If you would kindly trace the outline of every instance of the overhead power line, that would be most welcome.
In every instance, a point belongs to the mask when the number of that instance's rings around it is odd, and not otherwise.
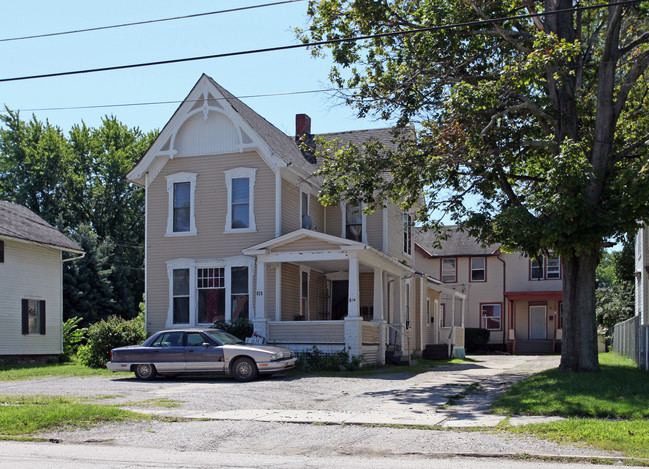
[[[280,5],[291,3],[300,2],[306,0],[286,0],[271,3],[221,10],[207,12],[180,16],[135,22],[112,25],[88,28],[60,32],[40,34],[9,38],[0,38],[0,42],[7,42],[67,35],[89,32],[143,25],[164,22],[174,21],[201,17],[242,11]]]
[[[576,7],[548,12],[530,14],[476,21],[398,31],[336,39],[314,42],[239,51],[216,54],[139,63],[51,73],[7,78],[0,79],[0,83],[5,82],[20,81],[43,78],[49,78],[84,74],[146,67],[205,60],[288,50],[322,46],[332,44],[365,40],[386,37],[393,37],[410,34],[471,27],[499,23],[507,21],[528,19],[565,13],[598,9],[640,3],[648,0],[626,0],[613,3]]]
[[[99,105],[73,106],[41,108],[17,109],[15,111],[24,112],[40,112],[53,111],[76,110],[94,109],[103,108],[113,108],[158,105],[177,104],[185,102],[194,102],[203,101],[203,99],[197,100],[181,100],[159,101],[128,103],[109,104]],[[339,89],[320,89],[318,90],[310,90],[287,92],[257,94],[237,96],[237,99],[246,99],[268,97],[296,95],[310,94],[319,93],[339,91]],[[0,110],[0,114],[7,113],[7,110]],[[227,98],[214,98],[218,100]]]

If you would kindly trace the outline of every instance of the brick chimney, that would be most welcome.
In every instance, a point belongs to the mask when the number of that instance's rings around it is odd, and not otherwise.
[[[311,134],[311,120],[309,116],[305,114],[296,114],[296,137],[300,137],[305,134]]]
[[[310,163],[314,164],[317,162],[315,154],[315,143],[313,134],[311,134],[311,120],[309,116],[305,114],[297,114],[296,117],[296,136],[295,134],[296,143],[300,149],[305,159]]]

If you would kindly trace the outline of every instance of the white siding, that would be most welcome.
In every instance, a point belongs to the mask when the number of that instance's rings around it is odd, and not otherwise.
[[[0,264],[0,355],[18,355],[61,354],[61,330],[62,314],[61,310],[62,294],[62,279],[61,252],[58,250],[5,239],[5,262]],[[22,335],[22,299],[46,300],[46,334]]]

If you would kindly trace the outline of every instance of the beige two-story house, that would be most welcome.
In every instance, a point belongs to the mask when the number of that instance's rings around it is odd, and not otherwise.
[[[461,292],[466,295],[465,327],[489,329],[490,333],[490,344],[495,348],[502,348],[518,354],[549,353],[559,352],[562,335],[561,315],[562,301],[562,276],[559,256],[545,256],[538,260],[532,260],[520,253],[504,253],[496,246],[484,246],[452,225],[445,229],[450,237],[441,241],[441,247],[434,247],[435,233],[416,230],[416,265],[420,270],[441,281],[445,287]],[[443,293],[441,299],[441,329],[450,327],[458,320],[452,311],[458,308],[453,298]]]
[[[397,349],[407,357],[438,341],[433,317],[440,304],[441,283],[415,271],[412,217],[393,203],[370,215],[349,204],[325,207],[318,201],[319,181],[313,175],[319,164],[310,146],[299,145],[301,141],[313,142],[309,117],[303,114],[296,116],[296,136],[287,136],[206,75],[202,76],[141,160],[127,175],[128,179],[146,189],[146,318],[148,333],[166,328],[211,324],[218,319],[248,318],[254,323],[255,331],[269,342],[301,350],[315,346],[324,351],[345,350],[354,355],[363,355],[367,363],[384,363],[386,350]],[[324,135],[328,138],[358,142],[376,138],[386,141],[392,138],[391,128]],[[445,341],[462,351],[461,331],[458,327],[455,335]]]

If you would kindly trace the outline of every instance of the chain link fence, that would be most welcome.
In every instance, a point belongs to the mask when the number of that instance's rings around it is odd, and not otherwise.
[[[640,326],[640,318],[636,316],[623,322],[616,324],[614,328],[613,343],[613,351],[621,355],[626,356],[634,360],[640,368],[649,371],[649,325]]]

